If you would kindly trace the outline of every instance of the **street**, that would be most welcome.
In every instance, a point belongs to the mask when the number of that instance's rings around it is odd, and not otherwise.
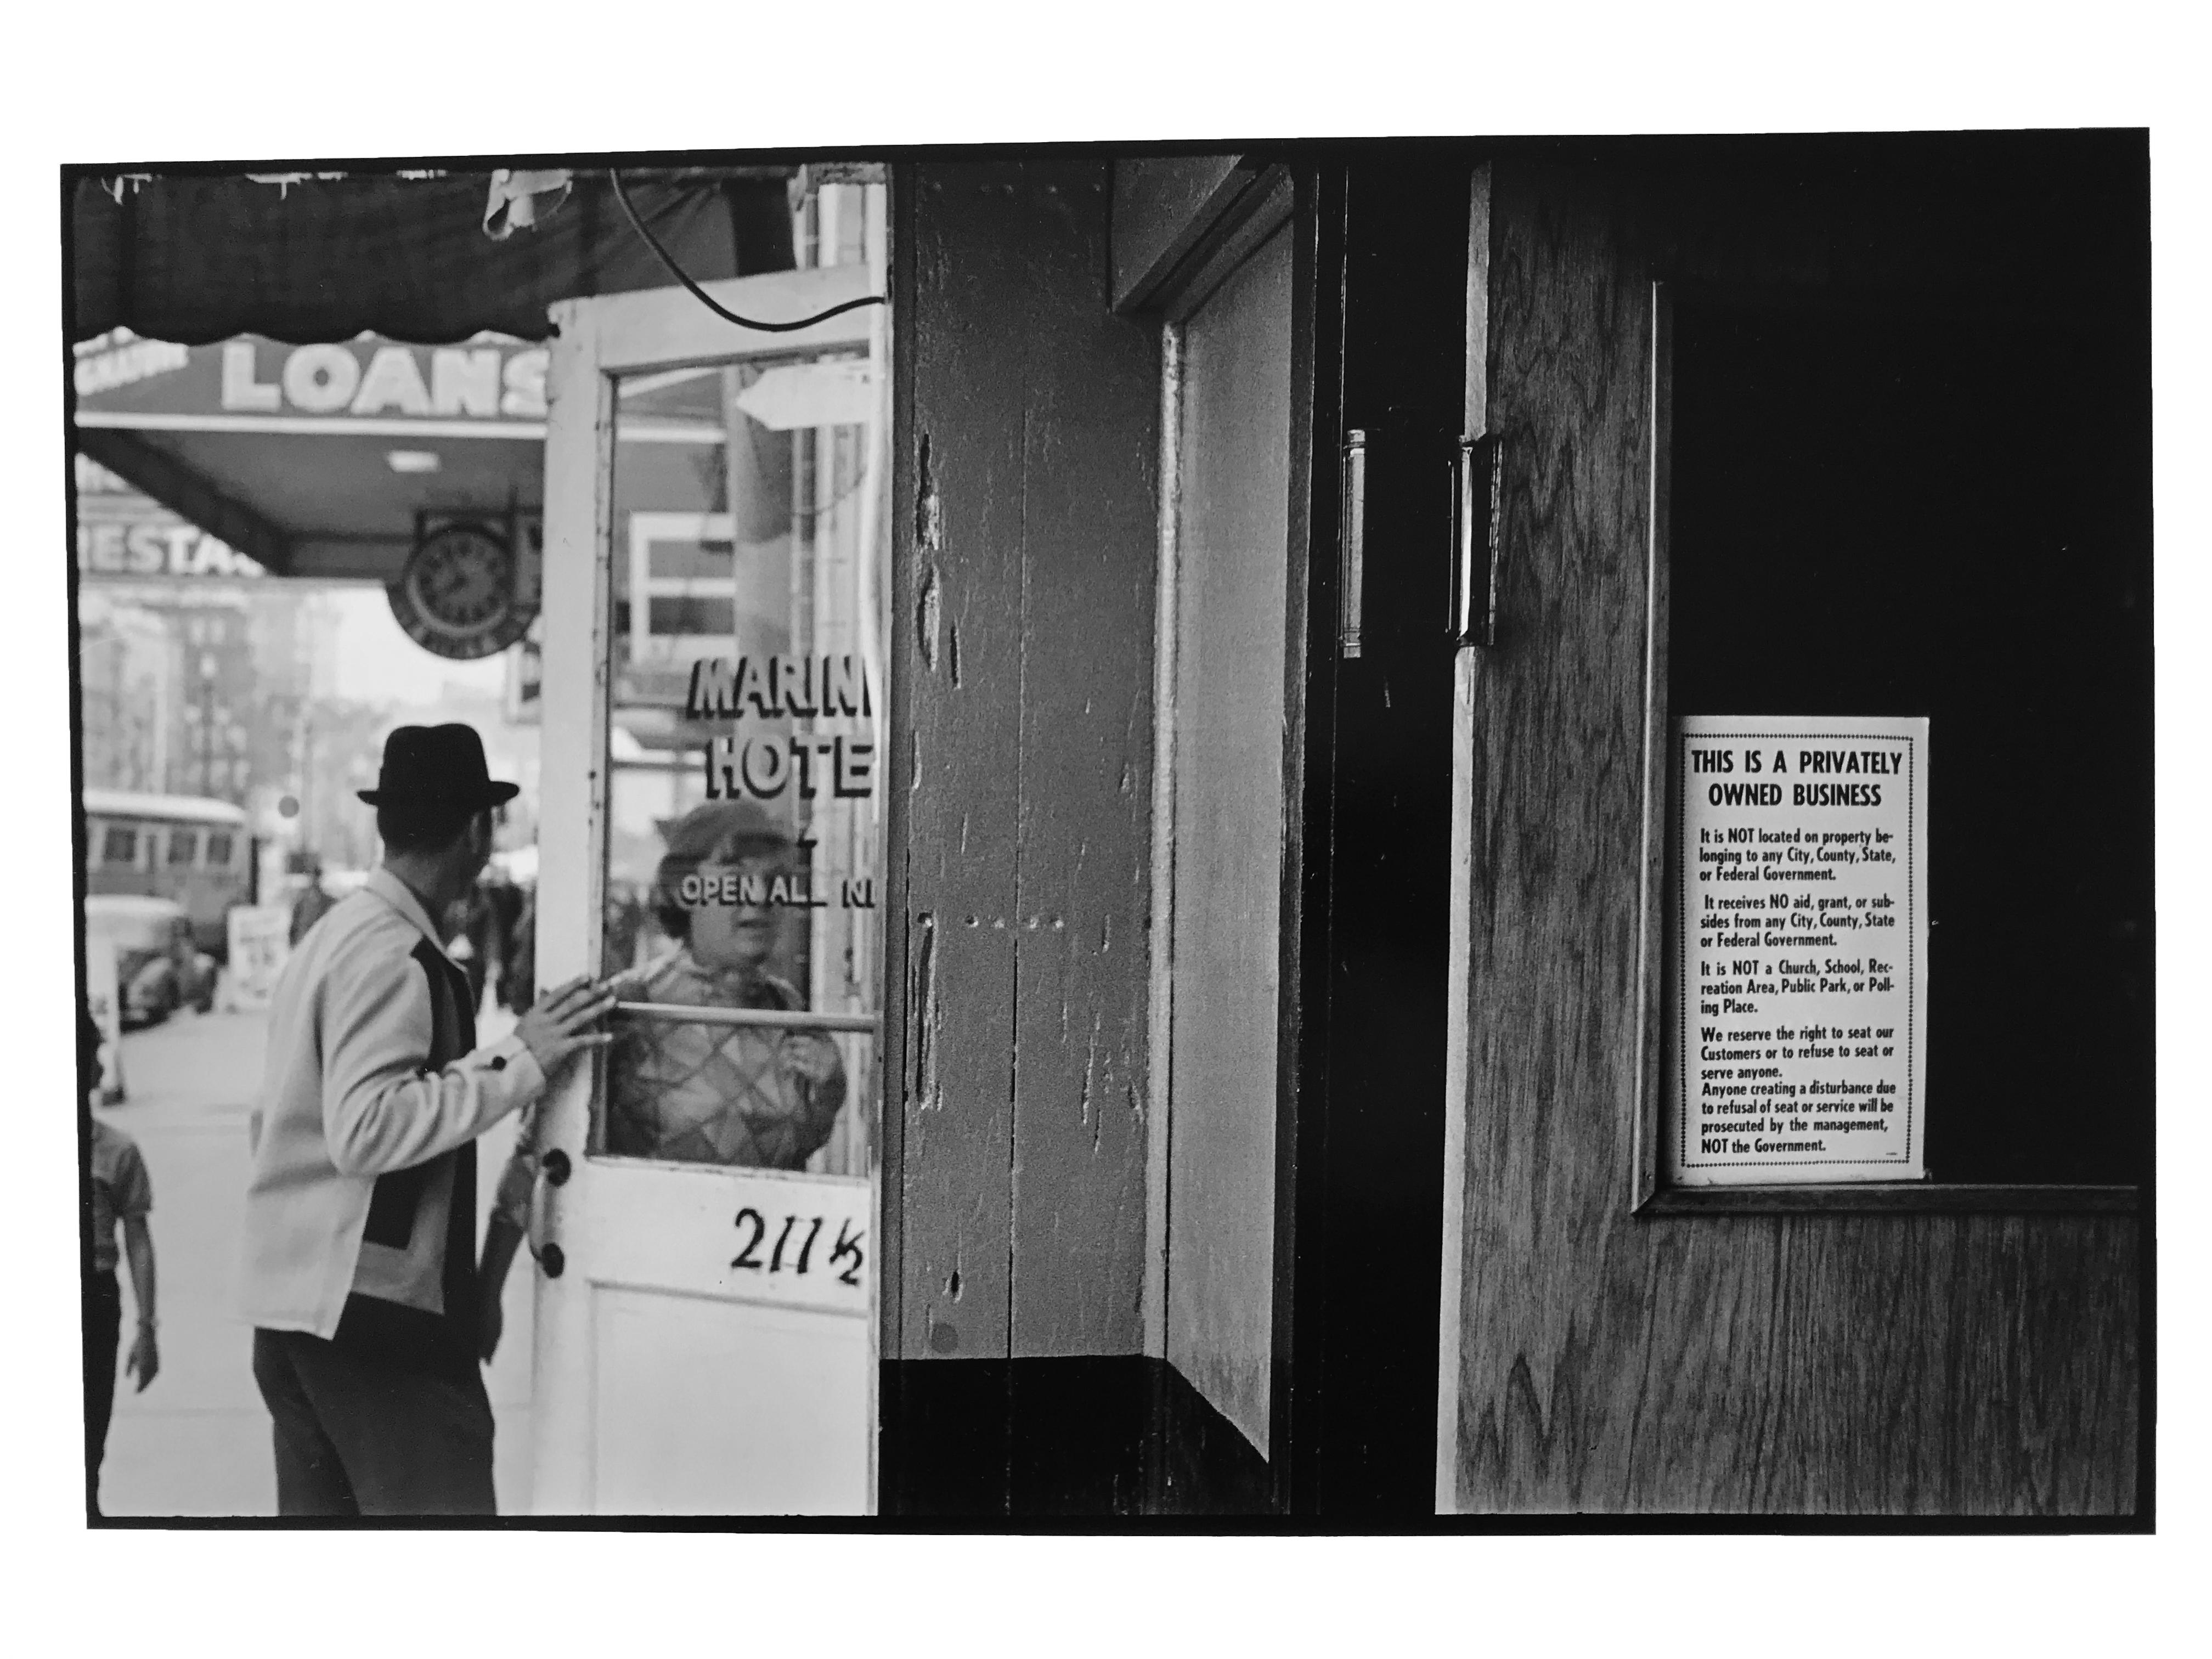
[[[144,1394],[120,1373],[101,1486],[104,1513],[116,1516],[272,1516],[276,1511],[269,1422],[250,1370],[251,1330],[233,1313],[232,1285],[240,1199],[248,1171],[247,1121],[263,1066],[265,1015],[243,1012],[185,1013],[123,1039],[126,1100],[100,1115],[138,1142],[153,1185],[161,1370]],[[521,1513],[528,1504],[532,1272],[526,1257],[508,1275],[504,1339],[486,1377],[496,1425],[495,1480],[501,1513]],[[498,1125],[479,1145],[478,1224],[513,1142],[513,1121]],[[512,1015],[489,1006],[480,1018],[480,1040],[492,1041],[512,1025]],[[127,1351],[135,1311],[125,1271],[125,1346]]]

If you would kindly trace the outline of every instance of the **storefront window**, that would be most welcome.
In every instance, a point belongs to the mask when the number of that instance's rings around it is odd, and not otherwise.
[[[609,621],[609,765],[601,962],[624,1005],[604,1068],[595,1143],[602,1156],[844,1175],[866,1174],[875,1104],[872,1024],[878,947],[880,672],[876,614],[880,515],[867,505],[875,402],[866,357],[849,353],[657,370],[617,380]]]

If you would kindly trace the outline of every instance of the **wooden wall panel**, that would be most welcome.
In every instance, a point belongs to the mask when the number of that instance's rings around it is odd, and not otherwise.
[[[977,234],[1003,198],[981,169],[917,170],[902,225],[911,301],[896,323],[910,362],[911,418],[893,441],[905,447],[912,480],[891,629],[902,715],[893,730],[905,824],[890,855],[902,865],[905,931],[902,1159],[884,1174],[899,1193],[900,1327],[893,1357],[1003,1357],[1008,1334],[1013,965],[1017,782],[1003,738],[1018,722],[1024,408],[1003,392],[1026,376],[1027,341],[978,296],[1020,290],[1024,257],[1016,239]]]
[[[1598,167],[1502,161],[1493,175],[1489,422],[1507,444],[1498,643],[1474,667],[1468,1097],[1462,1247],[1455,1502],[1462,1510],[2111,1514],[2133,1508],[2138,1423],[2138,1224],[2129,1218],[1880,1215],[1638,1218],[1632,1215],[1638,1022],[1637,957],[1643,766],[1652,257],[1632,234],[1632,204]],[[1850,228],[1826,222],[1819,234],[1844,247]]]
[[[1024,169],[1037,227],[1030,233],[1024,335],[1033,343],[1027,391],[1016,916],[1017,998],[1013,1134],[1012,1358],[1139,1352],[1146,1195],[1152,648],[1158,473],[1158,328],[1110,314],[1097,289],[1106,224],[1108,166],[1092,161]]]
[[[1137,1347],[1143,1232],[1143,1066],[1155,357],[1147,330],[1109,316],[1105,301],[1105,165],[988,163],[900,168],[898,471],[894,586],[894,947],[905,967],[886,1037],[902,1105],[884,1139],[897,1279],[886,1315],[887,1358],[973,1358],[1125,1352]]]

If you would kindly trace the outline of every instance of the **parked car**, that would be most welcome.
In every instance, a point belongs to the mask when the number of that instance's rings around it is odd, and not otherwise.
[[[116,957],[122,1022],[127,1027],[156,1024],[185,1006],[206,1013],[213,1006],[217,970],[214,958],[196,946],[191,918],[184,905],[168,898],[127,895],[92,895],[83,902],[87,933],[101,933],[112,942]]]

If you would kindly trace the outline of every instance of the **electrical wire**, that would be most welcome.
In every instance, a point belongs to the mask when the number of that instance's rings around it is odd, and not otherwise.
[[[610,169],[608,174],[616,198],[634,228],[666,268],[696,299],[722,319],[744,328],[766,332],[795,332],[860,307],[885,303],[885,296],[878,295],[860,297],[836,305],[808,317],[782,323],[746,318],[719,304],[676,261],[645,224],[629,198],[617,170]]]

